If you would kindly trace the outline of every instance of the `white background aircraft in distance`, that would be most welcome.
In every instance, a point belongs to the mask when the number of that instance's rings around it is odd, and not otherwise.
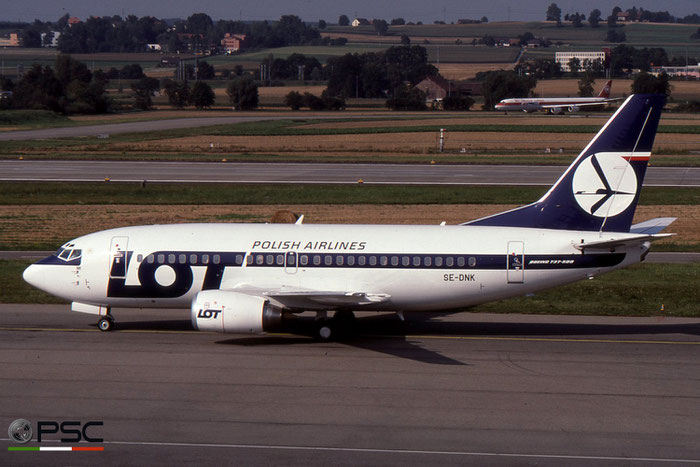
[[[611,102],[622,100],[622,98],[609,98],[612,84],[612,80],[608,80],[603,87],[597,97],[573,97],[551,98],[510,98],[501,100],[495,107],[496,110],[509,111],[522,111],[527,112],[546,111],[555,114],[560,114],[567,110],[570,112],[576,112],[584,108],[589,108],[600,107]]]
[[[99,329],[113,330],[112,307],[157,308],[189,308],[195,329],[236,333],[259,333],[283,328],[297,312],[317,311],[319,336],[327,338],[357,310],[382,311],[436,311],[457,309],[538,291],[584,279],[643,261],[652,241],[670,235],[658,233],[674,220],[664,218],[631,225],[665,98],[659,95],[631,95],[543,197],[530,205],[459,225],[336,225],[286,224],[185,224],[124,227],[89,234],[65,243],[56,253],[26,268],[23,278],[33,286],[72,302],[72,310],[99,315]]]

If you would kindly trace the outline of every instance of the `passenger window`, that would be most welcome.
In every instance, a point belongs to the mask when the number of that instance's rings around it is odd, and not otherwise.
[[[149,254],[146,258],[146,262],[150,264],[153,264],[155,260],[155,258],[153,254]]]
[[[369,264],[370,266],[374,266],[377,265],[377,258],[374,256],[370,256],[369,259]]]
[[[168,257],[168,264],[174,264],[175,262],[175,254],[169,254]]]
[[[448,267],[452,267],[454,264],[454,258],[450,256],[448,256],[445,261],[446,266]]]
[[[405,267],[410,265],[410,258],[408,256],[404,256],[403,258],[402,256],[402,266],[404,266]]]
[[[164,254],[159,254],[157,258],[158,262],[158,264],[164,264],[165,262],[165,258]]]
[[[419,267],[421,263],[421,261],[420,257],[416,256],[414,257],[413,258],[413,266],[415,267]]]
[[[333,259],[331,255],[325,255],[324,260],[324,264],[327,265],[332,265],[332,259]]]
[[[392,256],[391,259],[391,265],[394,266],[398,266],[399,262],[399,258],[396,256]]]
[[[308,256],[306,255],[301,255],[300,258],[300,263],[302,266],[306,266],[308,263]]]
[[[460,255],[457,259],[457,266],[460,267],[464,267],[465,265],[465,258],[461,256]]]
[[[247,265],[252,265],[254,261],[254,256],[255,255],[249,254],[246,259]]]
[[[358,265],[363,266],[366,264],[366,257],[363,255],[358,257]]]
[[[386,256],[381,256],[380,259],[380,265],[383,266],[387,266],[388,264],[388,257]]]
[[[437,267],[441,267],[443,264],[443,258],[439,256],[435,258],[435,266]]]
[[[139,263],[143,261],[143,256],[142,254],[138,254],[137,257],[137,262],[139,262]]]
[[[241,254],[237,254],[235,258],[236,265],[241,265],[243,261],[243,256]]]
[[[432,265],[432,261],[431,257],[427,256],[423,258],[423,262],[425,266],[429,267]]]
[[[220,255],[216,254],[217,255],[213,255],[213,263],[215,264],[219,264],[220,262]]]
[[[318,266],[319,265],[321,264],[321,259],[320,255],[314,255],[313,258],[313,264]]]
[[[477,262],[475,257],[469,257],[468,263],[470,267],[475,267]]]
[[[265,263],[267,265],[272,265],[274,264],[273,259],[274,261],[273,255],[269,254],[265,256],[267,257],[266,258]]]
[[[196,264],[197,262],[197,255],[195,254],[190,254],[190,263],[192,264]]]
[[[342,255],[338,255],[336,258],[336,265],[341,266],[344,264],[344,257]]]
[[[186,262],[186,255],[184,254],[180,254],[178,259],[180,264],[185,264]]]
[[[204,264],[208,264],[210,259],[209,255],[208,254],[204,254],[203,256],[202,254],[202,263]]]
[[[353,256],[348,256],[347,261],[347,265],[349,266],[353,266],[355,263],[355,257]]]
[[[282,266],[280,265],[284,265],[284,255],[280,255],[282,254],[276,256],[276,264]]]
[[[287,256],[287,265],[290,266],[295,266],[296,264],[296,256],[292,254],[291,254]]]
[[[256,265],[262,265],[264,261],[264,256],[261,254],[257,254],[255,260]]]

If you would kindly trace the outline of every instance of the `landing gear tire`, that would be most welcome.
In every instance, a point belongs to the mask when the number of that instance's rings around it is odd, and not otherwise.
[[[102,317],[98,322],[98,327],[101,331],[106,332],[112,331],[114,328],[114,320],[110,317]]]
[[[328,341],[332,338],[333,332],[332,327],[327,323],[323,323],[325,324],[320,325],[318,329],[317,335],[320,340],[324,341]]]

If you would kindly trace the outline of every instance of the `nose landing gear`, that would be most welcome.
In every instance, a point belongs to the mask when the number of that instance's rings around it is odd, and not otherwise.
[[[114,320],[112,316],[108,315],[103,317],[99,320],[97,324],[99,329],[102,331],[106,332],[111,331],[114,329]]]

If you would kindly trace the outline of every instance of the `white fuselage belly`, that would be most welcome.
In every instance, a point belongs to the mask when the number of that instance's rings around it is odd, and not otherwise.
[[[630,251],[583,253],[572,246],[577,243],[601,240],[600,233],[504,227],[450,226],[189,224],[119,228],[76,238],[84,252],[81,266],[55,266],[63,271],[54,277],[65,277],[66,268],[74,268],[69,284],[57,283],[50,292],[72,301],[114,307],[174,307],[189,308],[196,294],[203,288],[237,289],[269,291],[299,290],[322,291],[353,291],[390,295],[390,300],[353,308],[369,310],[439,310],[463,307],[524,294],[579,280],[638,262],[647,247],[638,247]],[[120,242],[128,265],[123,272],[114,272],[115,245]],[[181,292],[169,292],[170,288],[180,286]],[[235,264],[223,265],[227,258]]]

